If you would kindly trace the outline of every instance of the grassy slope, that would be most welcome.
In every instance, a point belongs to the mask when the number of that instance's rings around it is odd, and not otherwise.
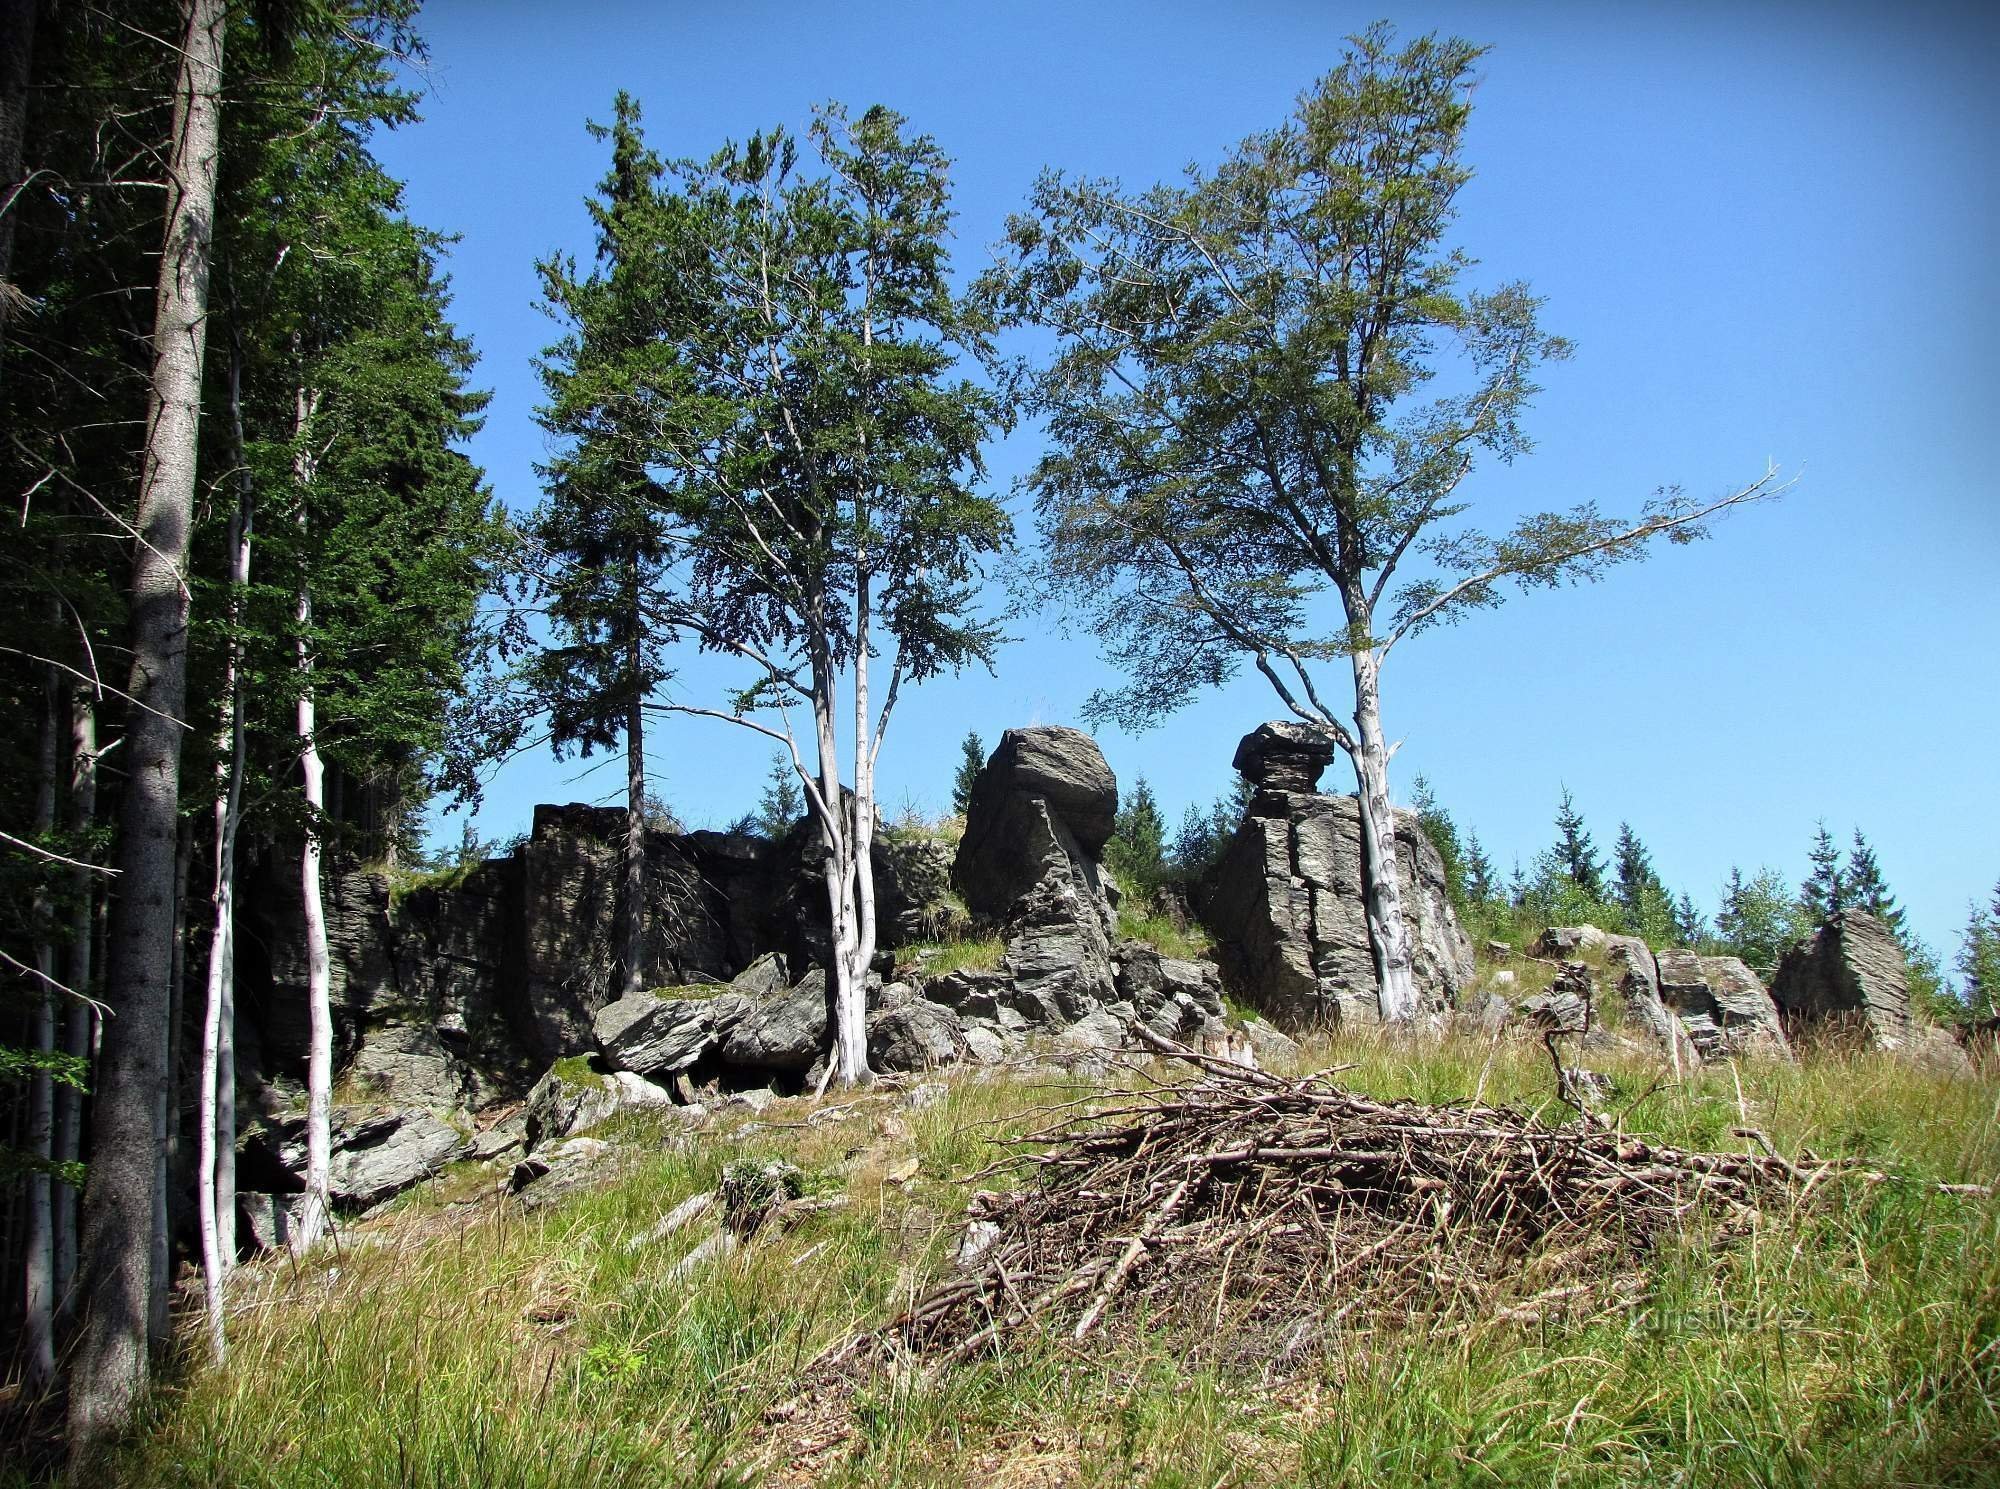
[[[167,1394],[120,1466],[119,1481],[145,1484],[519,1486],[767,1482],[860,1484],[1854,1484],[1989,1482],[2000,1457],[2000,1205],[1890,1185],[1766,1226],[1748,1242],[1717,1252],[1693,1236],[1660,1262],[1644,1309],[1590,1325],[1523,1325],[1449,1316],[1387,1334],[1355,1325],[1285,1381],[1185,1368],[1164,1339],[1075,1354],[1044,1344],[931,1380],[874,1386],[858,1397],[852,1437],[803,1463],[763,1463],[772,1430],[761,1423],[799,1365],[854,1324],[881,1318],[947,1265],[959,1213],[994,1130],[1021,1130],[1032,1108],[1076,1094],[1057,1084],[964,1079],[941,1105],[917,1113],[877,1103],[819,1127],[795,1126],[812,1104],[781,1103],[756,1131],[710,1133],[688,1154],[651,1146],[624,1180],[541,1215],[450,1202],[477,1187],[460,1173],[360,1229],[345,1252],[302,1269],[267,1263],[243,1278],[228,1371],[195,1370]],[[1640,1100],[1627,1125],[1689,1143],[1730,1147],[1732,1126],[1761,1126],[1781,1148],[1859,1154],[1914,1177],[1965,1182],[2000,1176],[2000,1081],[1944,1082],[1868,1056],[1720,1073]],[[694,1237],[627,1250],[677,1200],[710,1186],[731,1157],[786,1155],[850,1203],[747,1255],[676,1282],[665,1275]],[[1379,1095],[1540,1102],[1548,1081],[1539,1053],[1465,1043],[1422,1049],[1352,1042],[1313,1050],[1314,1062],[1356,1061],[1343,1080]],[[1614,1070],[1632,1101],[1652,1080],[1636,1066]]]

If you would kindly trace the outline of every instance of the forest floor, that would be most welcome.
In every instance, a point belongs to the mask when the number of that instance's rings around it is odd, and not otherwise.
[[[244,1269],[232,1299],[229,1366],[190,1365],[167,1385],[112,1475],[125,1484],[281,1486],[833,1485],[1976,1484],[2000,1477],[2000,1199],[1939,1189],[2000,1179],[2000,1078],[1946,1080],[1870,1055],[1826,1052],[1799,1066],[1745,1064],[1662,1085],[1651,1063],[1607,1061],[1616,1127],[1692,1151],[1758,1153],[1753,1128],[1783,1154],[1850,1160],[1895,1178],[1828,1186],[1805,1203],[1775,1203],[1729,1233],[1698,1219],[1653,1240],[1615,1306],[1546,1313],[1497,1307],[1444,1290],[1394,1310],[1344,1309],[1289,1356],[1256,1345],[1250,1322],[1218,1301],[1197,1339],[1142,1310],[1078,1343],[1068,1329],[1024,1328],[954,1364],[910,1358],[827,1385],[811,1364],[856,1331],[879,1328],[952,1275],[971,1196],[1011,1182],[989,1173],[998,1140],[1048,1126],[1051,1109],[1146,1083],[1147,1074],[963,1073],[928,1091],[790,1100],[724,1117],[688,1143],[670,1125],[618,1118],[633,1157],[612,1181],[534,1213],[494,1192],[491,1170],[457,1169],[347,1232],[308,1264],[272,1259]],[[1535,1045],[1348,1039],[1308,1046],[1306,1066],[1369,1098],[1516,1108],[1524,1119],[1562,1123],[1546,1054]],[[660,1234],[661,1219],[744,1161],[797,1165],[809,1205],[728,1257],[683,1268],[700,1226]]]

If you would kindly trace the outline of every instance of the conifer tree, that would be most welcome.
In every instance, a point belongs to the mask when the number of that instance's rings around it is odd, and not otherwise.
[[[1469,829],[1466,837],[1464,857],[1466,891],[1476,905],[1490,905],[1499,897],[1500,887],[1495,867],[1483,846],[1476,831]]]
[[[1120,804],[1112,836],[1105,846],[1104,860],[1117,876],[1121,884],[1142,901],[1150,899],[1166,879],[1165,824],[1149,781],[1141,774]]]
[[[1693,948],[1701,945],[1707,934],[1706,921],[1689,893],[1683,892],[1674,903],[1671,927],[1674,943],[1680,947]]]
[[[1448,811],[1438,800],[1427,778],[1418,773],[1412,780],[1411,807],[1426,838],[1437,852],[1442,864],[1448,898],[1456,911],[1463,915],[1469,907],[1464,848],[1453,820]]]
[[[774,841],[783,838],[803,814],[804,806],[796,772],[784,756],[774,754],[756,818],[762,835]]]
[[[1845,907],[1848,897],[1846,880],[1841,863],[1841,853],[1822,820],[1818,825],[1809,855],[1812,870],[1801,886],[1800,901],[1805,918],[1815,925],[1822,924]]]
[[[612,163],[589,207],[597,235],[595,268],[582,274],[573,260],[558,254],[538,265],[546,305],[570,328],[540,364],[547,401],[537,417],[563,447],[541,470],[548,495],[528,524],[537,584],[547,609],[550,637],[522,669],[532,697],[548,711],[550,744],[558,755],[624,747],[627,782],[619,950],[621,991],[637,992],[644,982],[646,715],[653,693],[671,675],[653,618],[673,559],[643,392],[671,370],[672,350],[659,337],[660,318],[673,306],[678,280],[662,263],[653,211],[665,166],[642,142],[639,104],[620,91],[611,125],[588,125],[592,138],[611,141]]]
[[[1673,927],[1673,900],[1652,866],[1649,855],[1629,823],[1621,822],[1614,853],[1615,899],[1624,915],[1627,930],[1655,943],[1670,937]]]
[[[1604,896],[1604,867],[1570,791],[1564,786],[1556,820],[1558,840],[1543,856],[1541,866],[1543,880],[1564,880],[1585,901],[1601,901]]]
[[[1841,878],[1846,904],[1874,916],[1884,922],[1901,943],[1906,943],[1906,914],[1897,904],[1881,870],[1875,852],[1858,826],[1854,833],[1846,870]]]
[[[968,810],[974,783],[985,763],[986,752],[977,731],[969,731],[961,744],[961,761],[955,773],[952,793],[953,811],[962,817]]]
[[[1725,953],[1739,958],[1761,976],[1768,978],[1784,950],[1801,934],[1798,904],[1781,874],[1767,867],[1746,881],[1739,868],[1732,866],[1715,920],[1715,931]]]
[[[1972,906],[1955,963],[1962,980],[1963,999],[1972,1018],[1984,1020],[2000,1016],[2000,883],[1996,883],[1989,906]]]

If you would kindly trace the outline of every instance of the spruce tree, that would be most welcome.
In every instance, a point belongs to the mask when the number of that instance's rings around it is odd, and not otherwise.
[[[1464,850],[1455,825],[1448,811],[1438,800],[1427,778],[1419,774],[1413,777],[1411,791],[1411,807],[1426,838],[1437,852],[1443,868],[1447,895],[1454,909],[1462,915],[1468,907]]]
[[[1972,906],[1955,965],[1962,979],[1963,998],[1972,1018],[1989,1019],[2000,1014],[2000,884],[1996,884],[1990,906]]]
[[[954,814],[964,816],[969,807],[973,785],[986,760],[986,752],[977,731],[969,731],[961,745],[961,760],[954,777],[952,797]]]
[[[1553,879],[1565,880],[1583,901],[1600,902],[1604,896],[1604,867],[1570,792],[1565,785],[1562,791],[1556,823],[1558,838],[1556,844],[1544,854],[1541,864],[1544,882]]]
[[[1165,826],[1156,798],[1145,776],[1139,776],[1117,811],[1113,835],[1104,849],[1104,860],[1125,888],[1143,901],[1149,900],[1166,879]]]
[[[1822,820],[1818,825],[1809,855],[1811,871],[1800,889],[1800,904],[1806,918],[1814,925],[1822,924],[1845,907],[1848,897],[1841,861],[1841,853]]]
[[[1652,866],[1649,855],[1629,824],[1621,822],[1614,853],[1615,898],[1624,915],[1627,930],[1652,942],[1664,940],[1672,934],[1674,921],[1672,898]]]
[[[1689,893],[1683,892],[1673,906],[1671,929],[1675,945],[1692,948],[1699,946],[1706,936],[1707,928],[1705,920]]]
[[[804,802],[795,769],[783,755],[774,753],[757,814],[754,819],[762,835],[774,841],[784,837],[804,813]]]
[[[1485,905],[1493,903],[1500,893],[1497,872],[1476,831],[1469,829],[1466,836],[1464,856],[1466,892],[1476,904]]]
[[[659,316],[674,300],[677,282],[660,253],[656,201],[665,166],[642,142],[637,102],[620,92],[611,125],[590,125],[593,138],[611,141],[613,162],[589,208],[597,231],[596,264],[587,275],[560,254],[538,265],[547,304],[570,328],[540,366],[547,400],[537,417],[563,448],[542,470],[548,497],[528,522],[536,579],[549,621],[549,640],[523,668],[531,693],[548,711],[549,742],[557,754],[623,747],[628,767],[619,963],[624,992],[636,992],[643,983],[645,716],[654,691],[671,675],[653,619],[672,557],[644,390],[672,358],[658,337]]]
[[[1858,826],[1854,833],[1843,882],[1846,903],[1881,920],[1907,949],[1906,914],[1897,904],[1881,870],[1875,852]]]

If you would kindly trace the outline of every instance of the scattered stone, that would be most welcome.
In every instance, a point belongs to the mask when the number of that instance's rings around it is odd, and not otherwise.
[[[1263,1017],[1253,1016],[1242,1020],[1240,1030],[1255,1056],[1258,1068],[1269,1069],[1276,1065],[1295,1065],[1305,1060],[1303,1047]]]
[[[527,1130],[525,1113],[517,1111],[475,1135],[467,1151],[466,1157],[476,1161],[489,1162],[526,1147]]]
[[[554,1065],[530,1091],[523,1111],[528,1148],[531,1152],[548,1143],[589,1130],[623,1109],[700,1110],[675,1106],[671,1092],[629,1071],[603,1073],[590,1069],[586,1062],[574,1058]]]
[[[1484,948],[1490,960],[1506,960],[1512,957],[1513,949],[1510,943],[1496,940],[1487,940]]]
[[[1574,957],[1577,952],[1603,949],[1610,938],[1607,932],[1593,925],[1584,924],[1570,927],[1552,927],[1545,930],[1533,948],[1533,954],[1540,957],[1560,959]]]
[[[714,1050],[724,1036],[751,1008],[750,999],[733,992],[698,998],[664,998],[650,991],[630,994],[604,1006],[593,1018],[593,1032],[606,1060],[616,1068],[649,1077],[661,1077],[689,1069]],[[757,968],[778,960],[766,957]]]
[[[535,1152],[516,1165],[509,1185],[525,1211],[546,1208],[582,1190],[595,1186],[607,1179],[618,1161],[619,1150],[609,1143],[589,1137],[573,1137],[548,1149]]]
[[[903,1104],[907,1109],[915,1111],[926,1110],[940,1105],[948,1098],[949,1088],[942,1082],[924,1082],[910,1088],[903,1096]]]
[[[961,1061],[968,1052],[964,1027],[957,1014],[950,1008],[916,995],[905,984],[892,984],[883,989],[879,1007],[870,1017],[867,1034],[870,1066],[879,1072],[928,1072]]]

